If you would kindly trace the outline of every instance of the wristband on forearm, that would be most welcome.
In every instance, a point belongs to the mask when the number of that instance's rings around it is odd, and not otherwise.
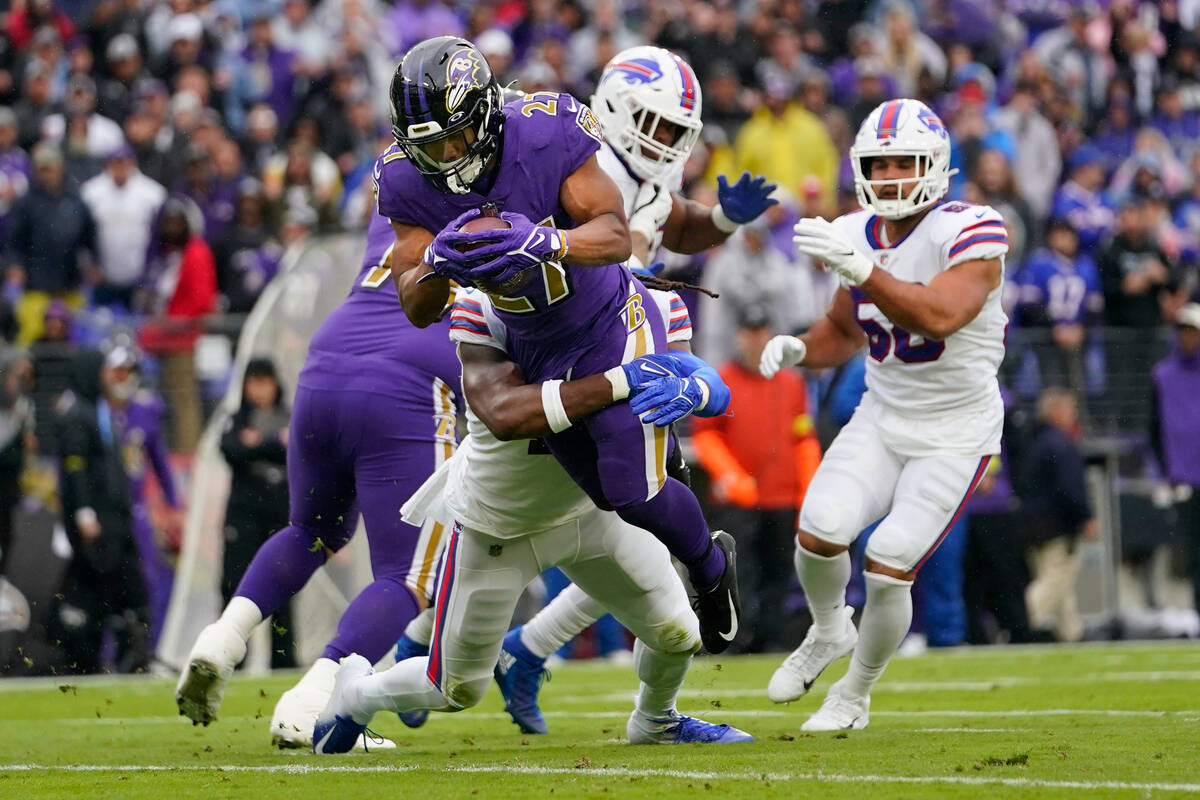
[[[714,226],[720,231],[726,234],[731,234],[739,228],[739,224],[728,218],[723,211],[719,203],[712,207],[710,214],[711,220]]]
[[[628,398],[630,393],[630,388],[627,377],[623,368],[619,366],[610,369],[603,374],[605,378],[609,381],[612,387],[612,397],[614,403]]]
[[[541,383],[541,395],[543,410],[552,433],[559,433],[571,427],[572,423],[567,415],[561,396],[561,387],[563,380],[549,380]]]

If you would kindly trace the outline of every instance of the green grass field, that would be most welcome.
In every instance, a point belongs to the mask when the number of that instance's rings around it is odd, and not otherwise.
[[[410,732],[392,716],[379,714],[373,727],[399,744],[398,749],[331,757],[270,749],[267,727],[275,701],[296,675],[235,679],[227,694],[220,721],[207,728],[193,727],[175,712],[172,680],[0,680],[0,798],[266,798],[649,797],[887,797],[1164,797],[1200,795],[1200,646],[1188,644],[953,650],[893,662],[873,695],[870,727],[865,731],[817,736],[801,733],[800,725],[845,668],[842,661],[819,681],[812,694],[789,706],[774,706],[763,693],[777,657],[701,658],[695,662],[680,702],[681,711],[737,725],[757,736],[754,745],[635,747],[622,743],[635,680],[629,669],[585,662],[561,668],[543,692],[552,732],[546,737],[522,736],[509,721],[494,690],[478,708],[455,715],[435,715],[424,728]]]

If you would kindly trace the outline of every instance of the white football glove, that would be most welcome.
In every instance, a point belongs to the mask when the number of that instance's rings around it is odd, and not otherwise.
[[[793,240],[798,250],[828,265],[830,269],[847,280],[852,285],[861,285],[869,276],[874,267],[873,263],[867,257],[856,251],[848,239],[836,230],[833,224],[821,217],[801,219],[795,226]]]
[[[807,352],[806,344],[795,336],[787,335],[777,335],[767,343],[760,358],[759,370],[764,378],[772,379],[782,367],[799,364],[805,359]]]
[[[633,211],[629,218],[629,228],[631,234],[637,233],[642,235],[649,244],[653,245],[658,229],[664,224],[673,207],[673,197],[670,189],[647,181],[642,184],[634,200]]]

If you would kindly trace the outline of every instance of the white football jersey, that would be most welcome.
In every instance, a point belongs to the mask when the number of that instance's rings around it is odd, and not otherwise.
[[[855,286],[848,287],[855,302],[855,318],[868,336],[869,352],[866,364],[866,384],[872,398],[900,415],[924,417],[1001,407],[997,371],[1005,351],[1004,338],[1008,319],[1001,306],[1002,284],[991,292],[977,316],[943,341],[929,340],[895,325]],[[933,207],[907,237],[889,245],[882,219],[864,210],[839,217],[833,224],[879,267],[901,280],[926,284],[939,273],[968,260],[999,258],[1002,265],[1009,246],[1002,217],[994,208],[950,201]]]
[[[606,143],[602,143],[597,153],[597,160],[600,167],[617,185],[622,195],[626,217],[633,213],[636,196],[643,182],[631,173],[612,148]],[[678,171],[670,176],[665,183],[673,192],[680,191],[683,183],[683,169],[681,165]],[[650,247],[648,264],[655,259],[655,255],[661,246],[662,232],[661,227]]]
[[[513,538],[548,530],[578,519],[596,507],[538,440],[502,441],[496,438],[466,404],[467,436],[453,457],[443,499],[450,514],[459,522],[499,538]],[[493,310],[489,297],[481,291],[470,290],[459,293],[452,310],[450,334],[452,341],[483,345],[506,351],[506,328]],[[690,341],[692,328],[686,306],[675,292],[652,293],[669,331],[668,341]]]

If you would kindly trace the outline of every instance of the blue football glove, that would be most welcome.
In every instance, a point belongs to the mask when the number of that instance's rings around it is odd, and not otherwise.
[[[652,423],[659,427],[665,427],[697,410],[707,400],[705,390],[694,377],[686,377],[669,376],[660,379],[646,387],[630,400],[630,407],[641,419],[644,424]]]
[[[546,261],[563,259],[569,246],[567,233],[556,228],[536,225],[522,214],[515,212],[503,212],[498,216],[510,223],[511,228],[482,231],[471,235],[471,242],[483,242],[481,246],[471,252],[472,261],[476,266],[473,272],[474,277],[496,283],[503,283],[528,268],[537,266]]]
[[[631,273],[636,276],[645,277],[654,277],[660,274],[665,268],[665,262],[661,261],[655,261],[648,265],[642,265],[636,258],[631,258],[629,262]]]
[[[696,405],[685,408],[683,402],[663,411],[663,417],[670,420],[660,424],[666,425],[690,413],[702,416],[715,416],[726,412],[730,401],[730,391],[715,369],[698,357],[686,351],[671,350],[664,353],[646,355],[622,365],[630,387],[631,406],[638,415],[673,398],[682,390],[682,384],[670,382],[682,379],[701,380],[707,389],[708,400],[701,409],[698,405],[704,400],[705,389],[696,384],[691,390],[696,393]],[[642,420],[658,424],[657,417]],[[651,395],[650,399],[645,399],[643,395]]]
[[[739,225],[747,223],[758,217],[778,201],[769,195],[776,189],[776,184],[767,184],[765,176],[760,175],[752,178],[749,172],[744,172],[735,184],[729,185],[725,175],[718,176],[718,198],[721,211],[728,220]]]

